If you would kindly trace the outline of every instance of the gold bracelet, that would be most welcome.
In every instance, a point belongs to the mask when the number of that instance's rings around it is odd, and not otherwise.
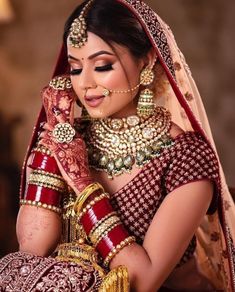
[[[121,224],[120,218],[115,215],[112,215],[114,216],[108,218],[99,226],[94,230],[94,232],[89,234],[89,238],[94,246],[97,246],[101,239],[107,235],[113,228]]]
[[[110,213],[104,217],[99,221],[94,225],[96,226],[93,226],[89,234],[90,237],[90,233],[91,235],[95,230],[96,229],[105,221],[109,218],[117,214],[115,211]]]
[[[104,192],[102,185],[96,182],[89,185],[80,193],[74,205],[74,210],[77,215],[80,211],[81,211],[82,207],[85,202],[89,197],[91,195],[96,191],[100,189],[101,190]]]
[[[20,201],[20,205],[28,205],[37,207],[46,209],[52,211],[56,212],[56,213],[60,214],[62,213],[62,209],[51,205],[46,204],[41,202],[29,200],[21,199]]]
[[[84,207],[80,213],[80,215],[79,213],[77,218],[79,222],[80,221],[83,215],[93,206],[100,201],[105,198],[108,198],[109,200],[110,197],[108,193],[102,193],[102,194],[97,197],[96,197]]]
[[[125,247],[129,245],[130,245],[136,241],[135,237],[133,236],[129,236],[131,237],[128,237],[119,244],[110,252],[109,253],[108,255],[105,259],[103,263],[104,266],[107,267],[108,267],[110,262],[115,256],[116,255]]]
[[[77,214],[81,211],[82,207],[85,202],[89,197],[92,194],[97,190],[102,189],[100,190],[104,191],[103,187],[98,183],[93,183],[89,185],[79,194],[79,196],[74,205],[74,210]]]
[[[85,260],[88,260],[92,262],[98,262],[98,254],[93,247],[90,246],[85,244],[81,244],[78,242],[71,242],[69,243],[58,244],[60,245],[57,248],[57,252],[59,257],[63,257],[72,258],[70,257],[77,258],[81,258]]]
[[[51,151],[49,149],[42,145],[39,145],[35,147],[35,149],[34,147],[32,151],[39,152],[43,154],[45,154],[52,157],[53,156]]]
[[[119,221],[115,222],[111,225],[101,234],[100,235],[100,236],[97,240],[93,246],[94,246],[96,249],[98,245],[103,238],[106,237],[111,230],[120,225],[122,225],[122,222],[121,221],[117,222]]]
[[[37,169],[33,170],[34,175],[35,174],[39,174],[44,175],[51,177],[56,178],[64,182],[64,180],[62,176],[60,175],[59,175],[49,172],[39,169]]]
[[[130,283],[128,271],[126,267],[124,266],[118,266],[110,271],[104,278],[102,281],[101,285],[99,288],[98,292],[110,291],[114,291],[129,292],[130,290]]]
[[[54,174],[39,170],[34,170],[30,175],[29,179],[28,184],[32,184],[35,185],[52,189],[62,193],[65,191],[65,183],[62,177]]]

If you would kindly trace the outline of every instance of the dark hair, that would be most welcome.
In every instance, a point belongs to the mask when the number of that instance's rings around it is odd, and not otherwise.
[[[152,46],[146,34],[136,18],[127,8],[117,1],[111,0],[95,0],[90,8],[86,17],[87,27],[88,31],[92,32],[101,38],[110,45],[114,43],[127,47],[133,56],[138,59],[144,57],[148,52]],[[71,15],[66,22],[65,26],[64,35],[64,43],[66,44],[69,33],[69,30],[74,19],[78,17],[85,4],[89,1],[85,1],[85,2],[78,6]]]

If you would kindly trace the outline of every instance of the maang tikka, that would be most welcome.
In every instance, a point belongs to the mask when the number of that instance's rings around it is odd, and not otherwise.
[[[80,48],[86,44],[88,38],[87,29],[86,19],[85,19],[90,8],[94,0],[90,0],[84,7],[81,12],[80,15],[76,18],[74,20],[71,25],[69,32],[68,39],[68,44],[76,48]]]
[[[142,117],[146,117],[146,118],[150,116],[154,113],[154,102],[153,98],[154,96],[153,91],[147,88],[140,92],[140,94],[137,107],[137,112],[138,116]],[[154,71],[151,69],[146,68],[142,70],[140,77],[140,84],[146,86],[148,86],[152,84],[154,80],[155,76]]]

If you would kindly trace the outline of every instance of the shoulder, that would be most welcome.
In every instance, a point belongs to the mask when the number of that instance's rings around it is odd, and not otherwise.
[[[176,134],[175,138],[172,138],[174,142],[169,152],[169,162],[167,170],[164,177],[165,187],[167,194],[182,186],[192,182],[205,181],[213,183],[214,189],[214,195],[209,209],[208,210],[208,214],[212,214],[217,208],[217,202],[221,189],[220,175],[218,159],[214,150],[207,140],[198,132],[184,132],[176,129],[175,127]]]
[[[212,156],[215,157],[215,155],[214,151],[211,146],[201,134],[197,132],[189,131],[186,132],[177,125],[173,123],[172,124],[170,131],[170,135],[172,139],[174,142],[175,147],[172,148],[178,152],[181,150],[186,151],[184,150],[188,150],[187,153],[192,152],[193,156],[195,156],[195,153],[200,153],[202,157],[204,153],[208,155],[210,152]]]
[[[215,181],[219,186],[219,166],[217,158],[215,152],[209,143],[200,133],[196,132],[181,132],[173,139],[174,143],[169,155],[170,159],[166,175],[167,188],[170,192],[176,187],[180,186],[183,184],[203,179]]]
[[[173,139],[174,139],[178,136],[184,133],[183,129],[182,129],[176,124],[172,122],[171,124],[170,135]]]

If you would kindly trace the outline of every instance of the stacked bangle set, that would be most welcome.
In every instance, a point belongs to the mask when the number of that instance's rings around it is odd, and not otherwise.
[[[87,236],[93,246],[100,254],[104,261],[104,266],[108,267],[110,262],[121,249],[135,241],[134,237],[129,235],[110,203],[108,194],[104,190],[102,186],[98,183],[92,183],[85,188],[79,195],[74,205],[74,210]],[[61,205],[62,195],[66,190],[66,185],[57,165],[56,161],[49,151],[45,147],[41,146],[32,150],[32,159],[29,166],[32,170],[31,174],[30,174],[24,198],[20,201],[21,205],[30,205],[44,208],[58,213],[62,213]]]
[[[103,192],[103,189],[101,185],[97,183],[93,183],[84,189],[84,190],[79,197],[74,206],[74,211],[77,213],[79,221],[80,221],[88,237],[92,244],[100,254],[104,261],[104,266],[108,267],[110,262],[118,252],[126,246],[129,245],[135,241],[134,237],[129,235],[110,203],[108,194]],[[94,197],[94,193],[99,190],[101,190],[101,193],[93,199],[91,200],[85,205],[86,201],[91,197]]]
[[[56,162],[54,158],[51,154],[49,150],[42,146],[39,146],[32,150],[32,158],[31,162],[29,166],[32,170],[32,171],[29,177],[28,184],[26,189],[24,198],[20,202],[21,205],[30,205],[40,207],[51,210],[57,213],[62,213],[61,205],[61,201],[62,195],[66,189],[66,185],[61,175],[58,167]]]

